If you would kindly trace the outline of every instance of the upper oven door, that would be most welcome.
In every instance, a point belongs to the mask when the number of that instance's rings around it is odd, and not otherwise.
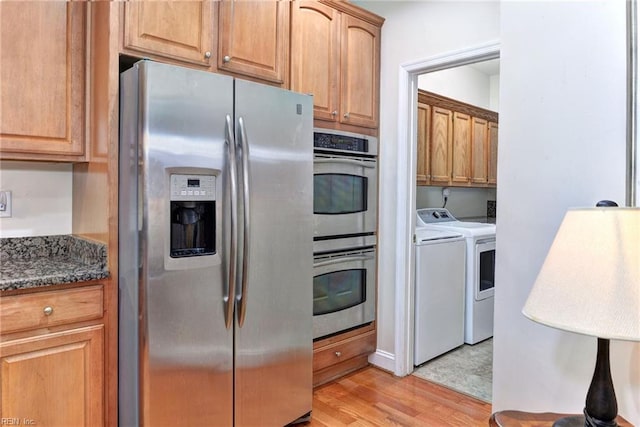
[[[377,217],[377,163],[375,159],[315,153],[314,158],[314,239],[350,235],[359,235],[376,233]]]

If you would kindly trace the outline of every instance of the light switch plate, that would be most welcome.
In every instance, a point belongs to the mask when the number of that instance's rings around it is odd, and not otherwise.
[[[12,192],[10,191],[0,190],[0,218],[5,217],[12,217]]]

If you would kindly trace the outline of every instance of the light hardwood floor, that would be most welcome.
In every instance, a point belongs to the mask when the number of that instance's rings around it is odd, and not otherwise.
[[[401,378],[373,367],[367,367],[320,387],[316,388],[313,395],[312,421],[301,425],[307,427],[373,426],[411,426],[434,427],[456,426],[461,427],[488,426],[488,421],[491,415],[491,405],[487,403],[427,381],[412,375]]]

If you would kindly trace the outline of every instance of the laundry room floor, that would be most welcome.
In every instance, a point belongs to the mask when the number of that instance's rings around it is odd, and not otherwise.
[[[457,391],[470,395],[491,404],[492,394],[492,367],[493,345],[492,338],[473,345],[465,344],[417,367],[412,374],[424,379],[437,383]]]

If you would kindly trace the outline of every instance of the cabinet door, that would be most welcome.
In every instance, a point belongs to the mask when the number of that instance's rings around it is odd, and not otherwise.
[[[450,147],[452,135],[451,126],[452,128],[452,112],[447,109],[436,107],[432,107],[431,138],[430,138],[431,180],[432,183],[448,184],[450,182],[451,170],[451,162]]]
[[[92,326],[23,339],[1,342],[0,347],[0,388],[0,409],[3,419],[31,419],[36,425],[51,426],[100,426],[104,424],[103,359],[103,325]]]
[[[489,122],[488,125],[488,184],[497,184],[497,165],[498,143],[498,123],[494,122]]]
[[[417,118],[417,154],[416,177],[418,185],[427,185],[430,180],[429,144],[429,137],[431,129],[431,106],[423,103],[418,103]]]
[[[453,112],[452,158],[451,179],[452,183],[468,184],[470,177],[471,143],[471,116],[457,112]]]
[[[483,184],[487,182],[487,164],[488,160],[487,155],[487,139],[488,129],[487,120],[476,117],[472,117],[471,128],[471,181],[474,183],[479,183]]]
[[[85,104],[86,13],[86,2],[39,2],[0,2],[0,150],[4,152],[71,155],[78,156],[84,154]]]
[[[341,58],[340,119],[342,123],[372,128],[378,128],[379,113],[378,109],[379,89],[380,39],[380,28],[376,26],[343,13],[342,17],[341,46]]]
[[[338,121],[339,58],[340,53],[339,48],[340,14],[335,10],[318,2],[304,1],[293,1],[291,5],[291,90],[298,92],[312,94],[314,98],[314,119],[333,121]]]
[[[218,69],[232,73],[245,75],[275,83],[280,85],[284,84],[289,50],[289,3],[280,1],[240,1],[227,0],[219,2],[218,55]]]
[[[150,54],[208,67],[211,65],[212,49],[213,40],[212,36],[213,20],[212,14],[213,6],[211,1],[128,1],[125,5],[124,24],[124,50],[129,49],[146,54]]]

